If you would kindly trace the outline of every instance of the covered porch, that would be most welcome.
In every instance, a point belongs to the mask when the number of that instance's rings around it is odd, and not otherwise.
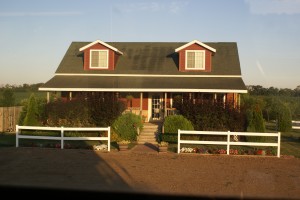
[[[240,93],[226,93],[194,92],[157,92],[153,91],[151,92],[112,92],[115,97],[124,103],[125,107],[126,108],[124,112],[130,112],[141,116],[144,122],[156,122],[163,121],[165,117],[170,115],[179,114],[179,112],[174,106],[175,101],[181,101],[188,100],[194,103],[198,103],[207,102],[229,104],[235,107],[240,107]],[[64,100],[69,101],[79,96],[84,96],[89,92],[85,92],[71,91],[65,92],[61,92],[61,96]],[[49,103],[51,94],[47,91],[47,100]]]

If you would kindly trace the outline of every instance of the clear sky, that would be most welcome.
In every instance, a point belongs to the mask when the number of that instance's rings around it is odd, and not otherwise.
[[[72,41],[94,41],[98,39],[107,42],[115,41],[120,42],[189,42],[196,39],[202,42],[237,42],[238,46],[242,75],[246,85],[261,85],[265,87],[289,88],[294,89],[300,84],[300,0],[25,0],[0,0],[0,85],[7,84],[39,83],[48,81],[53,76],[67,49]]]

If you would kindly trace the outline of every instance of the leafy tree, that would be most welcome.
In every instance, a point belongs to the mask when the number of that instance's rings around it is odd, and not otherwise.
[[[15,98],[13,90],[10,88],[5,88],[3,92],[2,93],[2,97],[0,103],[1,105],[5,107],[14,106],[15,104]]]
[[[35,96],[33,95],[35,94],[31,94],[31,95],[28,102],[27,110],[26,115],[24,119],[24,125],[27,126],[36,126],[40,125],[40,123],[38,119],[38,108]]]

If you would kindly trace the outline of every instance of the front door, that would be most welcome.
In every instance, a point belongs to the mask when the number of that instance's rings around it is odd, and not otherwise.
[[[158,94],[153,94],[152,97],[152,108],[151,110],[152,114],[151,116],[153,120],[160,120],[161,118],[161,96]]]

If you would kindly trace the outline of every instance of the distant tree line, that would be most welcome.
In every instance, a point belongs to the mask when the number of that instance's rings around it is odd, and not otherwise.
[[[2,92],[8,89],[10,89],[14,92],[34,92],[39,90],[37,89],[45,83],[28,84],[25,83],[21,85],[6,84],[0,85],[0,92]]]
[[[269,96],[283,96],[296,97],[300,97],[300,85],[298,85],[295,89],[283,88],[279,89],[275,87],[272,87],[266,88],[262,86],[258,85],[250,85],[248,86],[247,87],[248,91],[250,95],[254,95]]]

